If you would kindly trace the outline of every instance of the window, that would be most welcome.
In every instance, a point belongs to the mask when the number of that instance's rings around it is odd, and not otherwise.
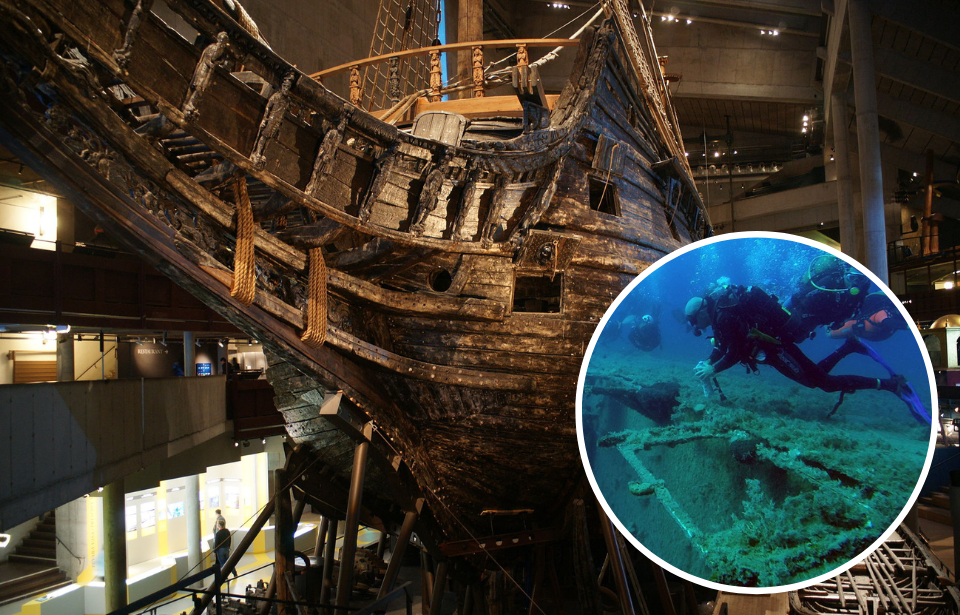
[[[591,209],[606,214],[616,216],[620,216],[620,211],[616,185],[598,177],[591,176],[589,179],[589,191],[590,205]]]
[[[552,277],[548,275],[532,276],[517,276],[515,282],[513,312],[542,313],[560,313],[561,309],[562,279],[562,272]]]

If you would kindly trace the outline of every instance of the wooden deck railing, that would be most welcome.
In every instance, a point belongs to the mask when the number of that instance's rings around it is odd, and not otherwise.
[[[400,60],[426,55],[430,55],[430,65],[429,98],[432,103],[440,100],[442,84],[441,73],[441,57],[443,53],[472,50],[472,76],[474,97],[482,97],[485,84],[483,49],[517,47],[517,66],[529,66],[528,48],[550,48],[575,46],[579,44],[579,39],[510,39],[504,40],[462,42],[407,50],[368,58],[340,65],[311,74],[312,78],[322,82],[323,79],[350,71],[350,100],[353,104],[360,105],[363,98],[362,81],[359,69],[388,61],[391,65],[388,91],[399,91],[399,73],[398,68]]]

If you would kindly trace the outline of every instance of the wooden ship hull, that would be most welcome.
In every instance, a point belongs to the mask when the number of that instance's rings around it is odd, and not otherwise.
[[[575,390],[580,363],[595,326],[619,291],[651,262],[711,230],[692,180],[651,41],[633,31],[622,3],[608,3],[608,20],[582,35],[571,80],[549,109],[524,101],[523,123],[509,139],[481,138],[456,114],[429,114],[406,132],[337,96],[289,64],[210,0],[167,0],[166,5],[201,35],[189,42],[151,11],[151,0],[0,0],[0,136],[13,152],[46,175],[101,226],[264,345],[288,434],[310,467],[296,479],[308,502],[343,519],[356,442],[368,442],[371,457],[360,520],[382,527],[418,510],[417,532],[425,544],[449,556],[484,550],[482,537],[541,527],[524,541],[546,540],[560,535],[564,509],[582,474],[575,435]],[[520,64],[513,79],[532,79],[526,93],[534,91],[536,72]]]
[[[867,615],[871,613],[912,613],[918,615],[945,615],[960,612],[960,592],[950,579],[944,566],[931,552],[926,544],[905,526],[900,526],[880,547],[846,572],[832,579],[789,593],[790,614],[795,615]]]

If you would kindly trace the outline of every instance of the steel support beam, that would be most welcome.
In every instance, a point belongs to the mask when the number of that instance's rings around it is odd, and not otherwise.
[[[383,598],[392,590],[398,576],[404,553],[413,532],[414,527],[423,504],[423,500],[417,500],[416,505],[414,509],[406,512],[397,541],[396,546],[393,552],[378,595],[378,599]]]
[[[349,607],[353,581],[353,563],[356,553],[360,508],[366,468],[367,457],[370,443],[369,439],[372,435],[372,425],[368,424],[364,430],[365,439],[358,442],[355,449],[346,516],[346,524],[341,555],[341,564],[339,572],[335,605],[339,608]]]

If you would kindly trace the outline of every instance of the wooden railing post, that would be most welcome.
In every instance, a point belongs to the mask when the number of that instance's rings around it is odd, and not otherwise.
[[[483,66],[483,46],[474,46],[472,52],[472,73],[474,88],[473,97],[484,97],[484,86],[485,78]]]
[[[359,65],[355,65],[350,68],[349,86],[350,92],[350,102],[356,106],[360,106],[362,99],[362,84]]]
[[[430,89],[430,94],[429,98],[430,102],[439,102],[441,99],[442,75],[441,70],[441,52],[437,50],[429,52],[429,57],[430,75],[429,79]]]

